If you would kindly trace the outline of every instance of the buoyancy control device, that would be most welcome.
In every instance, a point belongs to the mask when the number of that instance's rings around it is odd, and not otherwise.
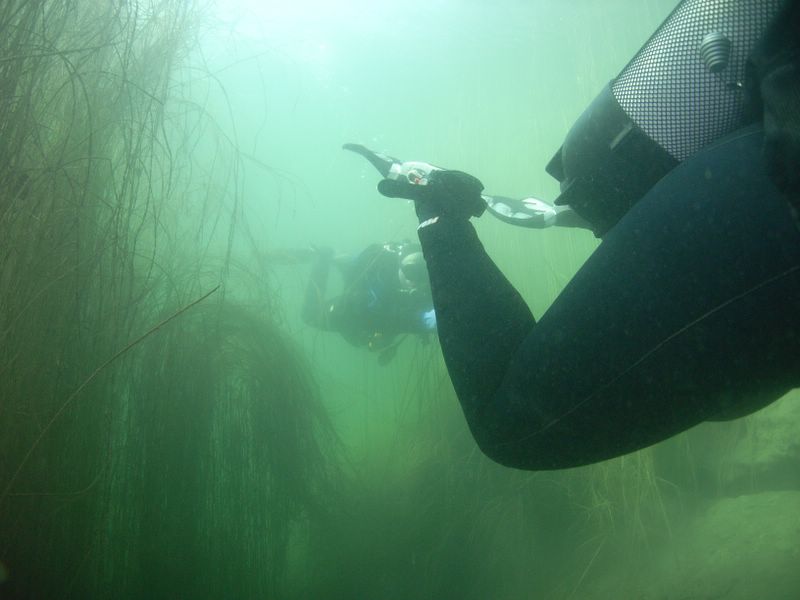
[[[561,192],[555,204],[569,206],[591,224],[595,235],[602,236],[660,179],[678,164],[702,148],[743,126],[755,118],[747,109],[745,82],[748,57],[788,0],[683,0],[619,74],[601,92],[572,126],[561,147],[546,167],[547,172],[561,183]]]

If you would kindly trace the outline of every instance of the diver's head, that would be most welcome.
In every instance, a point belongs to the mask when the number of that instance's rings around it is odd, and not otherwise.
[[[427,289],[429,285],[428,273],[425,261],[422,252],[417,251],[407,255],[401,260],[398,275],[402,286],[406,289]]]

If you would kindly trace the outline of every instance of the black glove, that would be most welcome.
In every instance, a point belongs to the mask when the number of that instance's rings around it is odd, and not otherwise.
[[[357,153],[367,158],[385,178],[378,183],[378,192],[387,197],[402,198],[414,201],[417,215],[421,222],[439,216],[446,216],[467,219],[480,216],[486,208],[486,203],[480,194],[484,187],[478,179],[464,172],[443,169],[427,163],[414,161],[403,162],[397,159],[373,152],[363,146],[354,144],[345,144],[343,148]]]

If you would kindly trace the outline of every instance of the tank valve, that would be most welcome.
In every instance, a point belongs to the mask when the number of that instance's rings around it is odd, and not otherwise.
[[[719,32],[710,32],[704,36],[700,45],[700,53],[702,58],[710,72],[715,73],[720,73],[727,67],[730,59],[731,47],[732,43],[725,35]]]

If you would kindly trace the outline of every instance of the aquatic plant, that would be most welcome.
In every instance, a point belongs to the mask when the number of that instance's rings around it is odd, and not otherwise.
[[[202,107],[180,97],[174,76],[194,37],[202,14],[194,3],[174,0],[120,2],[11,0],[0,5],[0,284],[0,558],[4,574],[0,596],[49,598],[221,596],[277,596],[293,526],[304,516],[320,512],[328,462],[321,450],[332,438],[307,368],[281,333],[265,299],[257,311],[240,307],[230,249],[237,222],[218,200],[230,193],[219,184],[238,175],[206,171],[205,198],[190,212],[185,207],[200,186],[192,166],[208,118]],[[229,241],[212,261],[207,221],[218,224],[214,234]],[[230,144],[210,151],[234,156],[213,161],[222,170],[235,163],[237,149]]]

